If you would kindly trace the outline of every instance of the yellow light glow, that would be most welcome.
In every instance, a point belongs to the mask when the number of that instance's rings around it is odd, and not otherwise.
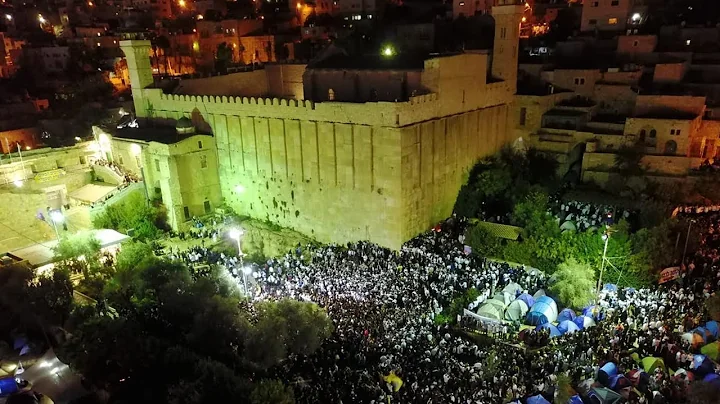
[[[389,45],[387,46],[385,46],[382,51],[383,56],[390,57],[395,55],[395,51],[393,47]]]
[[[88,6],[91,7],[95,6],[94,5],[93,2],[88,2]]]
[[[299,2],[298,4],[297,2],[296,7],[298,10],[301,9],[302,6]]]
[[[179,6],[183,8],[186,7],[186,1],[184,0],[179,0],[179,3],[178,1]]]
[[[142,149],[140,145],[134,143],[130,145],[131,153],[135,156],[139,156],[141,153]]]
[[[47,21],[46,20],[40,13],[38,16],[38,21],[42,24],[43,24]]]
[[[525,22],[527,21],[527,18],[526,17],[522,17],[522,20],[520,21]]]
[[[193,50],[197,52],[198,50],[199,52],[199,45],[198,41],[194,41],[193,44]]]
[[[197,15],[197,20],[201,20],[205,17],[201,14]]]

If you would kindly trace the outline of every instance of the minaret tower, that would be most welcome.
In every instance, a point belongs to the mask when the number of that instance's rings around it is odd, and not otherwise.
[[[130,82],[135,108],[135,113],[137,117],[147,117],[148,107],[144,100],[144,89],[153,83],[153,78],[150,58],[151,42],[148,40],[124,40],[120,42],[120,46],[125,55],[129,72]]]
[[[491,69],[493,77],[498,78],[510,82],[513,90],[512,93],[515,94],[518,68],[518,51],[521,19],[525,10],[525,3],[519,0],[496,0],[496,5],[492,7],[492,15],[495,21],[495,31],[494,44],[492,54],[492,65]]]

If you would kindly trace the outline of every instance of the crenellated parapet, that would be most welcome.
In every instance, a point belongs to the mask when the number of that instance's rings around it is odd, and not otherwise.
[[[201,104],[218,104],[226,106],[244,105],[251,106],[273,106],[299,108],[311,110],[315,108],[314,102],[307,100],[300,100],[256,97],[201,96],[189,95],[165,94],[160,94],[160,101],[168,101],[185,102]]]

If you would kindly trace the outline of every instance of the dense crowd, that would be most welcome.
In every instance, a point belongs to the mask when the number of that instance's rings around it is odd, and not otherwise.
[[[532,331],[532,338],[544,348],[530,349],[519,343],[515,327],[498,327],[493,339],[474,338],[455,327],[437,324],[436,317],[460,294],[474,286],[480,293],[480,302],[513,281],[530,293],[546,286],[547,280],[541,272],[467,255],[463,243],[464,220],[451,219],[439,227],[408,242],[397,252],[364,242],[346,245],[301,246],[282,257],[253,268],[253,279],[259,286],[253,294],[255,299],[291,298],[316,302],[326,309],[335,326],[335,332],[312,357],[289,361],[274,370],[275,375],[294,387],[298,402],[369,403],[402,402],[425,403],[501,403],[538,394],[552,402],[559,374],[568,374],[573,385],[582,393],[594,383],[598,368],[613,361],[622,373],[639,368],[636,359],[651,356],[664,358],[667,369],[655,370],[638,388],[622,390],[624,396],[630,403],[682,401],[687,389],[688,379],[682,376],[669,377],[668,369],[689,368],[693,350],[680,335],[704,322],[703,300],[720,285],[716,269],[720,239],[720,215],[705,215],[697,219],[703,235],[698,253],[688,256],[689,267],[703,270],[688,270],[680,279],[658,289],[604,291],[599,302],[603,318],[595,327],[554,338]],[[213,252],[204,247],[197,247],[189,251],[170,254],[192,265],[205,262],[228,266],[233,274],[240,276],[237,259]],[[403,381],[402,388],[396,383],[386,383],[382,377],[393,373]]]

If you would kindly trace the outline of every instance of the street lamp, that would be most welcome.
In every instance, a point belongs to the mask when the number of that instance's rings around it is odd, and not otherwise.
[[[245,232],[241,229],[237,228],[234,228],[229,231],[229,236],[237,242],[238,254],[240,256],[241,260],[241,265],[242,263],[242,258],[243,254],[241,248],[241,238]]]
[[[608,245],[610,237],[610,229],[608,226],[606,230],[602,235],[602,239],[604,240],[604,246],[601,264],[601,267],[597,285],[596,304],[599,299],[600,292],[602,287],[602,281],[604,270]]]
[[[54,229],[58,241],[60,241],[59,231],[58,230],[57,225],[63,223],[65,219],[64,216],[61,211],[57,210],[51,210],[49,213],[49,217]]]
[[[688,228],[686,236],[686,241],[684,247],[681,263],[682,266],[685,262],[685,259],[688,245],[689,241],[689,237],[692,224],[696,221],[695,219],[691,219],[688,224]]]
[[[243,276],[243,281],[245,294],[248,295],[247,280],[247,276],[252,272],[251,268],[243,266],[242,268]],[[242,256],[241,258],[241,266],[242,264]]]

